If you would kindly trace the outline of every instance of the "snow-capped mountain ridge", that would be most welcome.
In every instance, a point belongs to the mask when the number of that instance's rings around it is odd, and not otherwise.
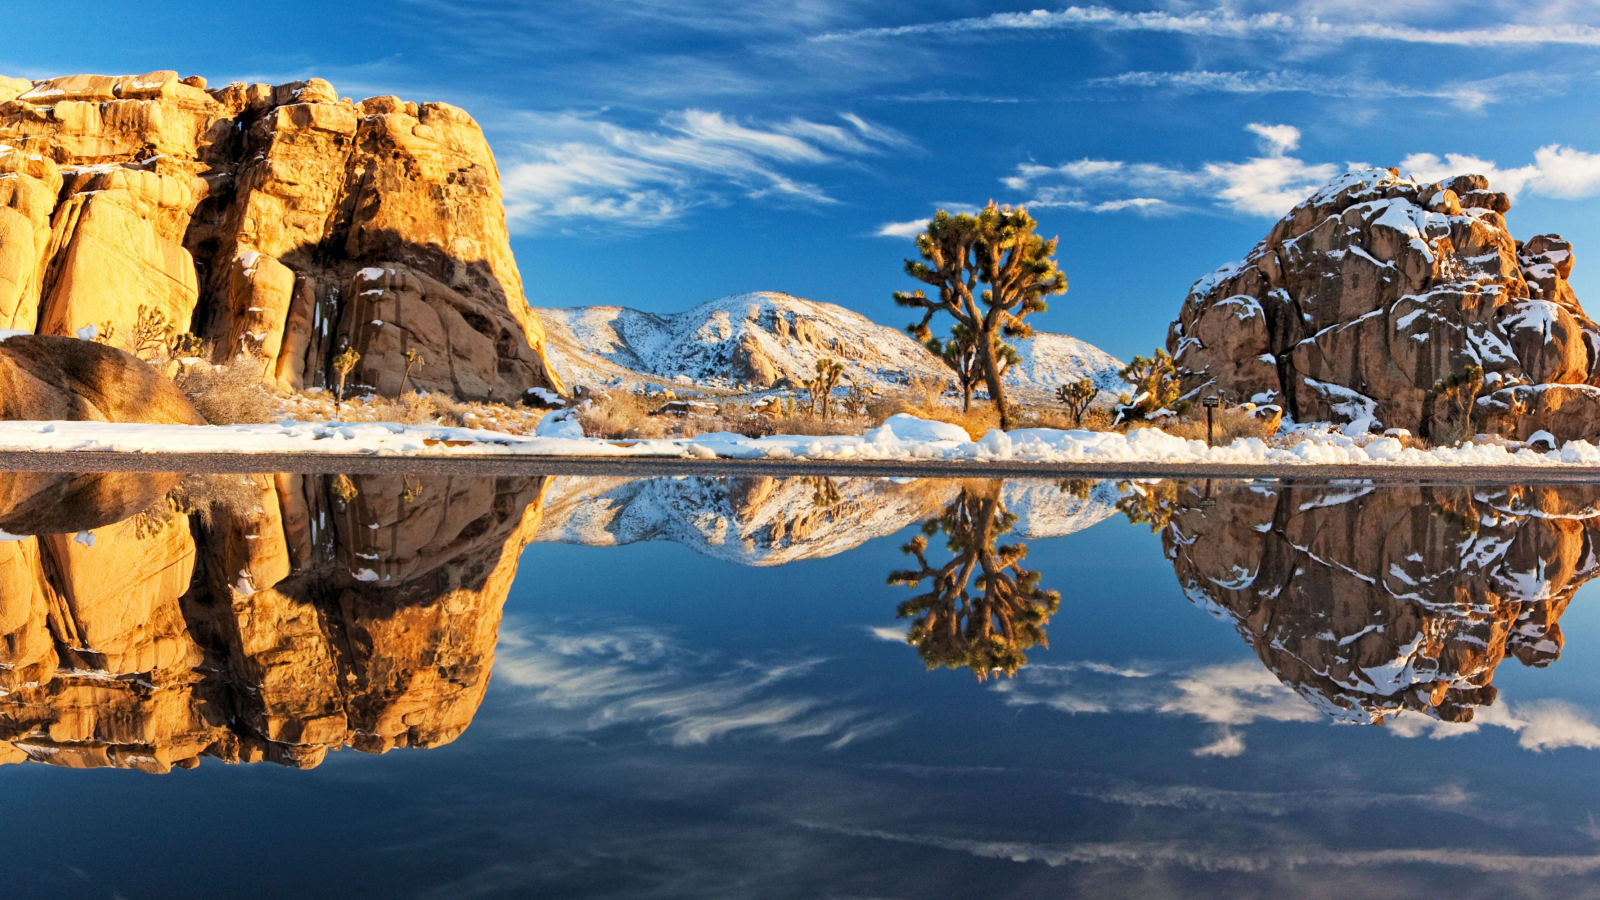
[[[756,292],[721,298],[675,314],[661,315],[613,305],[536,310],[547,329],[552,362],[565,380],[581,384],[686,382],[705,387],[763,389],[800,381],[814,374],[817,361],[828,357],[844,363],[849,380],[881,389],[907,384],[914,378],[950,379],[948,367],[908,335],[839,306],[772,292]],[[1033,339],[1014,342],[1022,359],[1006,377],[1011,387],[1052,392],[1063,382],[1088,377],[1105,390],[1122,390],[1117,374],[1123,364],[1097,348],[1067,335],[1040,333]]]

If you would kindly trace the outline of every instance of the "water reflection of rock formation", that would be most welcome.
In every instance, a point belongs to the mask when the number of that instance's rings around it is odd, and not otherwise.
[[[981,680],[994,672],[1012,676],[1027,660],[1026,650],[1036,646],[1048,646],[1046,624],[1059,607],[1059,593],[1039,588],[1040,573],[1021,567],[1028,548],[1021,542],[997,545],[997,540],[1011,530],[1017,517],[1005,509],[1000,482],[961,482],[958,494],[937,518],[926,521],[919,535],[901,549],[916,561],[916,568],[891,573],[889,583],[926,591],[898,605],[897,617],[914,619],[906,639],[916,649],[928,668],[970,668]],[[943,536],[950,558],[941,562],[930,562],[929,539]]]
[[[157,771],[196,765],[203,755],[235,762],[266,760],[294,766],[315,766],[329,750],[348,745],[367,752],[446,743],[462,733],[483,699],[501,613],[520,552],[537,528],[543,479],[280,476],[231,477],[225,485],[226,500],[197,513],[172,496],[129,518],[176,481],[176,476],[86,476],[61,479],[0,475],[0,530],[31,535],[0,544],[0,761],[41,760],[71,767],[115,766]],[[38,499],[67,497],[48,516]]]
[[[1453,487],[1380,487],[1357,483],[1313,486],[1236,483],[1163,483],[1138,486],[1124,505],[1130,517],[1157,528],[1187,597],[1220,617],[1231,619],[1270,670],[1314,704],[1339,720],[1380,723],[1401,710],[1415,710],[1448,722],[1469,721],[1475,708],[1494,702],[1494,671],[1508,655],[1529,666],[1545,666],[1558,658],[1563,645],[1558,620],[1579,586],[1600,571],[1593,538],[1600,525],[1600,488],[1585,486],[1483,488]]]

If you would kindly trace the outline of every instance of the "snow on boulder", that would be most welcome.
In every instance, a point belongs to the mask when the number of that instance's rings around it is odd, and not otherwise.
[[[1221,268],[1194,284],[1169,332],[1166,347],[1174,356],[1185,397],[1218,394],[1227,402],[1280,403],[1294,422],[1330,421],[1360,433],[1402,427],[1431,440],[1488,430],[1516,438],[1543,429],[1564,440],[1600,433],[1600,406],[1576,387],[1600,384],[1600,372],[1588,348],[1600,346],[1600,328],[1585,314],[1567,281],[1573,261],[1571,244],[1552,234],[1518,243],[1504,223],[1509,200],[1480,175],[1463,175],[1433,183],[1418,182],[1392,169],[1362,168],[1341,175],[1289,212],[1244,259]],[[1435,385],[1470,383],[1473,370],[1483,372],[1479,403],[1442,395]],[[1565,392],[1530,392],[1530,388],[1559,385]]]

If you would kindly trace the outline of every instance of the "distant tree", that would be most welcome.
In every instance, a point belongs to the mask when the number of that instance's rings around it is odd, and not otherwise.
[[[817,412],[820,404],[820,413],[824,418],[828,417],[832,393],[845,372],[845,366],[838,361],[830,358],[819,359],[816,365],[816,376],[801,383],[808,392],[812,411]]]
[[[985,379],[980,360],[980,356],[970,329],[956,323],[951,330],[951,337],[941,342],[937,337],[929,337],[925,343],[929,350],[942,359],[955,374],[957,383],[962,393],[964,413],[970,411],[971,400],[975,387]],[[1009,367],[1020,359],[1015,349],[1004,343],[996,333],[991,336],[1000,376],[1004,376]],[[909,330],[915,332],[918,326],[914,325]]]
[[[1085,378],[1077,381],[1059,386],[1057,392],[1057,398],[1065,404],[1072,416],[1074,425],[1081,425],[1082,417],[1098,393],[1097,389],[1090,379]]]
[[[1434,383],[1431,391],[1434,401],[1428,436],[1435,444],[1455,445],[1472,435],[1471,416],[1474,403],[1482,388],[1484,373],[1479,365],[1469,364],[1463,368]]]
[[[906,260],[905,268],[908,275],[938,289],[938,296],[930,299],[923,290],[894,293],[899,305],[926,311],[922,320],[909,328],[923,342],[932,337],[928,325],[936,314],[944,311],[971,334],[976,363],[999,413],[1001,429],[1010,429],[1010,415],[1001,379],[1001,363],[997,353],[999,335],[1023,339],[1031,336],[1031,328],[1022,320],[1029,314],[1046,310],[1045,296],[1066,292],[1067,281],[1054,260],[1058,239],[1045,240],[1034,233],[1037,224],[1024,208],[1001,207],[991,201],[979,215],[953,215],[940,209],[915,241],[923,261]]]
[[[1180,398],[1181,389],[1174,361],[1166,351],[1158,348],[1151,357],[1136,356],[1121,372],[1121,378],[1135,389],[1132,396],[1123,395],[1117,409],[1117,423],[1145,418],[1164,408],[1178,415],[1186,412],[1190,404]]]
[[[332,359],[332,363],[339,377],[336,396],[336,415],[342,413],[342,402],[344,398],[346,380],[361,358],[359,353],[352,348],[348,347]]]
[[[907,635],[907,642],[916,647],[928,669],[969,667],[981,681],[995,672],[1011,676],[1028,660],[1025,651],[1034,646],[1048,646],[1046,626],[1061,604],[1059,593],[1039,588],[1040,573],[1022,568],[1028,550],[1023,543],[996,546],[996,540],[1013,526],[1016,516],[1003,510],[999,481],[965,487],[939,518],[924,523],[922,533],[901,548],[917,562],[917,568],[891,573],[888,583],[916,588],[927,582],[927,591],[898,605],[897,617],[915,619]],[[936,567],[928,560],[928,539],[945,533],[952,559]],[[979,590],[971,593],[969,583]]]
[[[408,348],[404,354],[405,365],[400,386],[400,395],[404,395],[409,376],[414,366],[420,368],[426,363],[422,354],[414,348]]]

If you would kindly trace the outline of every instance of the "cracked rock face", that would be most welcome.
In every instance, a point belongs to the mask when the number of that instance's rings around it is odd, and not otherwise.
[[[1479,367],[1484,374],[1471,417],[1475,428],[1522,440],[1542,429],[1564,440],[1600,434],[1600,329],[1585,313],[1567,282],[1573,267],[1572,245],[1554,234],[1516,242],[1505,226],[1508,197],[1490,190],[1484,176],[1468,175],[1433,184],[1418,184],[1389,169],[1368,168],[1345,173],[1289,212],[1243,260],[1220,268],[1194,285],[1169,330],[1167,349],[1174,355],[1186,396],[1217,394],[1229,402],[1281,403],[1297,421],[1330,421],[1359,428],[1404,428],[1429,438],[1447,411],[1435,385]]]
[[[456,107],[381,96],[353,103],[320,79],[275,86],[237,83],[208,91],[205,80],[165,71],[136,76],[71,76],[36,82],[0,78],[0,327],[69,336],[85,325],[108,326],[127,341],[144,307],[211,342],[218,362],[246,352],[261,359],[263,373],[290,389],[327,384],[331,358],[348,346],[362,354],[352,379],[389,396],[398,393],[409,349],[423,356],[407,377],[409,385],[469,399],[519,401],[530,388],[562,389],[544,356],[544,329],[528,305],[508,241],[496,163],[476,122]]]
[[[1406,709],[1444,722],[1466,722],[1497,698],[1493,673],[1509,656],[1528,666],[1547,666],[1559,657],[1564,644],[1558,620],[1580,587],[1600,572],[1595,539],[1600,523],[1600,491],[1590,486],[1499,487],[1383,487],[1364,484],[1310,485],[1223,482],[1180,486],[1170,503],[1172,514],[1162,531],[1163,545],[1186,597],[1219,618],[1230,621],[1277,678],[1336,720],[1379,724]]]

